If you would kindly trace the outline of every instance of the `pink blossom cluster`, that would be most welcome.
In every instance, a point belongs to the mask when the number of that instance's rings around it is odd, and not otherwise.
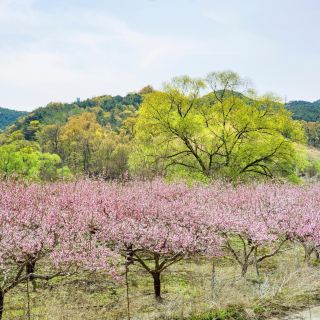
[[[13,267],[21,265],[31,260],[36,261],[45,259],[56,267],[82,266],[86,268],[105,268],[109,267],[108,259],[114,255],[109,248],[103,245],[98,245],[95,235],[90,232],[90,228],[97,218],[98,209],[95,200],[96,190],[91,189],[92,183],[80,182],[73,184],[32,184],[28,185],[9,183],[0,183],[0,269],[6,271],[8,267]]]
[[[285,237],[289,240],[297,240],[311,242],[316,246],[320,245],[320,185],[316,184],[310,185],[299,186],[287,184],[250,184],[252,185],[228,186],[223,192],[216,194],[216,200],[213,201],[216,208],[216,213],[212,215],[216,220],[219,230],[228,233],[233,233],[245,235],[258,245],[263,244],[270,244],[281,237]]]
[[[152,181],[135,181],[124,183],[109,183],[102,181],[81,180],[76,182],[61,182],[50,184],[20,184],[0,182],[0,271],[4,278],[10,269],[18,267],[31,260],[35,262],[42,259],[56,268],[65,269],[71,267],[97,269],[103,269],[115,274],[113,266],[118,262],[120,256],[128,254],[154,276],[172,264],[187,256],[194,255],[204,255],[210,257],[230,255],[243,267],[243,274],[254,260],[258,263],[280,251],[280,247],[287,241],[298,241],[316,250],[320,245],[320,185],[297,186],[286,184],[256,184],[235,186],[219,182],[208,185],[195,185],[191,187],[183,183],[166,183],[159,179]],[[271,248],[269,252],[259,253],[260,248]],[[150,257],[154,260],[155,267],[149,265]]]

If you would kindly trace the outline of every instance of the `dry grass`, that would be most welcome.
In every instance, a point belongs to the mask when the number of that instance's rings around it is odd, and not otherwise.
[[[316,161],[320,160],[320,150],[319,148],[311,147],[313,146],[308,146],[307,149],[307,153],[310,159],[314,161]]]
[[[213,291],[211,285],[211,261],[200,259],[188,260],[174,266],[162,275],[164,302],[160,304],[155,302],[152,293],[152,282],[150,276],[136,266],[131,267],[130,276],[130,288],[131,310],[132,319],[184,319],[192,315],[215,309],[221,310],[232,306],[236,306],[245,310],[249,318],[255,319],[289,313],[293,310],[317,303],[319,290],[320,267],[316,265],[309,266],[303,263],[302,259],[303,255],[298,247],[268,261],[262,266],[260,284],[253,268],[249,270],[247,279],[243,279],[239,276],[240,272],[239,268],[228,260],[219,261],[216,268],[217,280]],[[33,320],[73,320],[126,319],[126,302],[124,285],[112,283],[105,274],[83,274],[47,283],[38,284],[37,292],[31,292],[30,307]],[[27,319],[27,299],[26,286],[21,286],[6,297],[6,309],[4,319]]]

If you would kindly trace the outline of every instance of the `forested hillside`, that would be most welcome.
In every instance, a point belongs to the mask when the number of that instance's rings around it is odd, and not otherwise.
[[[316,113],[311,114],[307,103],[303,104],[299,102],[291,102],[286,106],[290,113],[274,96],[255,96],[243,90],[240,77],[234,73],[212,73],[208,78],[200,80],[184,76],[167,83],[162,91],[154,91],[151,86],[144,87],[139,93],[130,93],[123,97],[106,95],[71,103],[50,103],[33,111],[18,119],[0,135],[0,173],[6,177],[13,174],[31,179],[58,179],[81,175],[102,176],[107,179],[119,178],[125,175],[152,176],[157,175],[186,177],[198,180],[226,177],[230,179],[246,179],[252,176],[265,178],[284,177],[295,181],[309,165],[306,154],[299,147],[306,142],[315,147],[320,147],[320,132],[318,124],[302,121],[292,120],[290,112],[293,112],[293,119],[299,119],[304,115],[306,119],[315,119]],[[200,95],[204,87],[209,88],[209,93]]]
[[[47,106],[38,108],[23,118],[18,120],[10,131],[21,130],[26,140],[34,140],[38,125],[62,125],[66,123],[70,117],[79,115],[85,112],[92,112],[96,114],[97,120],[101,125],[105,126],[109,124],[112,128],[116,130],[120,129],[127,118],[135,114],[142,100],[142,96],[136,93],[132,93],[125,96],[126,97],[116,96],[113,97],[108,95],[96,97],[82,101],[79,100],[72,103],[49,103]]]
[[[259,179],[281,177],[291,180],[297,180],[300,171],[307,166],[307,159],[300,147],[305,141],[303,126],[291,118],[290,114],[274,96],[255,96],[247,92],[239,75],[232,72],[216,72],[203,79],[194,79],[187,76],[175,78],[164,86],[162,91],[154,91],[149,85],[137,93],[131,93],[123,97],[102,96],[71,103],[50,103],[45,107],[39,108],[20,119],[0,136],[0,173],[6,177],[13,175],[30,179],[53,180],[61,178],[66,179],[77,175],[100,176],[109,179],[131,176],[150,177],[154,176],[181,177],[198,180],[221,178],[246,180],[253,176]]]
[[[15,122],[18,118],[27,114],[27,112],[24,112],[12,110],[0,107],[0,131],[4,129],[11,124]]]
[[[13,130],[21,130],[24,132],[26,139],[32,139],[32,135],[28,132],[28,127],[32,121],[38,121],[42,124],[46,125],[51,124],[64,124],[71,116],[88,111],[97,113],[98,118],[98,122],[103,125],[110,124],[113,129],[119,129],[123,124],[124,120],[133,115],[139,108],[142,101],[142,95],[153,91],[152,86],[147,86],[138,93],[130,93],[123,97],[106,95],[87,99],[82,101],[79,100],[71,103],[58,103],[52,102],[43,107],[37,108],[30,113],[12,110],[0,107],[0,131],[12,124],[14,124]],[[292,101],[284,105],[292,114],[293,119],[308,122],[318,122],[320,119],[320,100],[310,102],[301,100],[299,101]],[[312,137],[309,143],[314,146],[318,146]],[[21,119],[17,121],[21,116],[26,116]],[[239,92],[239,97],[243,96]],[[313,123],[312,127],[317,126]]]
[[[39,108],[19,119],[0,136],[0,173],[6,177],[13,174],[31,179],[49,179],[66,178],[78,174],[102,174],[109,177],[117,177],[127,170],[128,140],[129,132],[125,132],[126,128],[130,131],[130,119],[134,118],[142,99],[141,95],[134,93],[124,97],[118,96],[102,96],[72,103],[51,103],[44,107]]]
[[[292,112],[293,116],[294,119],[299,120],[303,120],[309,122],[313,122],[320,121],[320,100],[318,100],[313,102],[303,101],[292,101],[286,104],[286,108],[290,111]]]

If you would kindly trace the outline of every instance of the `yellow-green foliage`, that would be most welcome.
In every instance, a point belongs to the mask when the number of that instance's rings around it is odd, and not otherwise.
[[[183,175],[187,173],[199,177],[225,177],[233,179],[246,179],[253,176],[273,177],[278,176],[294,177],[298,171],[307,164],[302,150],[297,148],[297,143],[305,143],[304,132],[300,123],[292,120],[290,114],[276,98],[272,96],[254,97],[248,98],[234,90],[240,90],[242,80],[238,75],[231,72],[212,74],[205,82],[212,87],[214,91],[202,97],[200,93],[204,86],[205,81],[187,77],[175,78],[171,83],[166,85],[163,92],[154,92],[147,95],[139,111],[135,131],[135,151],[130,158],[130,167],[139,172],[143,171],[147,173],[160,172],[172,175]]]
[[[56,179],[58,174],[57,170],[61,162],[60,157],[56,154],[44,153],[40,151],[40,146],[35,142],[28,141],[24,140],[20,132],[13,132],[7,139],[7,143],[0,145],[0,177],[5,178],[22,178],[30,180],[51,180]]]

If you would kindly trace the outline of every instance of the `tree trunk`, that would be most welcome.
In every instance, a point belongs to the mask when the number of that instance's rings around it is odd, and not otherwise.
[[[216,271],[215,262],[213,258],[212,262],[211,277],[211,286],[213,290],[214,290],[214,289],[216,285]]]
[[[247,261],[245,261],[242,266],[241,275],[242,277],[246,277],[245,276],[247,272],[248,268],[249,265]]]
[[[35,270],[35,266],[36,262],[33,260],[31,260],[27,262],[26,267],[26,273],[27,275],[34,274]],[[33,288],[33,292],[37,291],[36,290],[36,280],[31,276],[30,275],[29,279],[32,283]]]
[[[161,294],[161,285],[160,276],[160,272],[154,271],[152,274],[154,282],[154,290],[155,298],[159,301],[163,300],[162,299]]]
[[[27,262],[26,267],[26,272],[27,276],[29,274],[33,274],[35,270],[35,262],[32,260],[31,260]]]
[[[211,294],[212,298],[214,297],[216,284],[216,274],[215,261],[213,257],[212,262],[211,279]]]
[[[1,320],[3,316],[4,304],[4,293],[0,288],[0,320]]]
[[[260,282],[260,276],[259,265],[257,257],[257,249],[256,247],[254,254],[254,260],[256,271],[257,276]]]

